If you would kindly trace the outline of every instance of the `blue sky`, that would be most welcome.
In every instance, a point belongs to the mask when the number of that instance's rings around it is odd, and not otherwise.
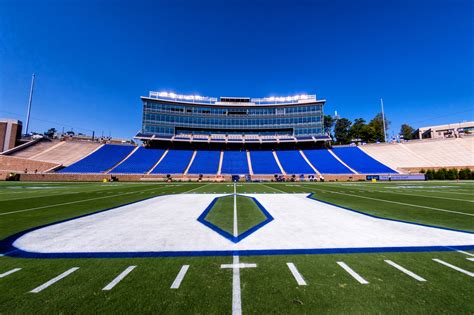
[[[165,90],[183,94],[197,94],[207,96],[283,96],[303,93],[314,94],[327,100],[326,113],[337,111],[342,117],[371,119],[379,110],[379,99],[383,97],[388,118],[392,122],[390,134],[399,132],[400,124],[407,122],[415,127],[474,119],[473,2],[469,0],[423,1],[414,0],[386,1],[216,1],[37,1],[1,0],[0,5],[0,116],[25,120],[31,74],[35,72],[37,76],[32,115],[31,130],[42,132],[51,126],[87,133],[92,132],[126,138],[132,137],[141,127],[141,95],[147,95],[149,90]]]

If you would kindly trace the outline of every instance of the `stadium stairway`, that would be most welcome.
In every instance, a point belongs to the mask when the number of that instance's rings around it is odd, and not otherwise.
[[[284,170],[286,174],[298,175],[299,174],[315,174],[314,170],[306,161],[302,156],[298,150],[290,150],[286,151],[276,151],[276,155],[277,155],[281,165]]]
[[[249,151],[250,159],[250,164],[252,165],[252,169],[254,174],[281,174],[281,171],[273,155],[273,151],[268,150],[266,151]]]
[[[368,155],[358,147],[333,147],[332,150],[340,159],[352,169],[362,174],[379,174],[398,173],[395,171]]]
[[[325,174],[355,174],[351,170],[339,161],[326,149],[314,149],[310,150],[303,150],[304,154],[309,161],[320,173]]]
[[[189,164],[194,152],[193,150],[175,150],[169,149],[167,154],[156,166],[151,172],[151,174],[183,174]]]

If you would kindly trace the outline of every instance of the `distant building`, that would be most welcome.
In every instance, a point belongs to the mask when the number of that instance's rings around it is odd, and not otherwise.
[[[474,134],[474,120],[469,122],[463,122],[450,124],[433,126],[423,127],[419,128],[416,132],[416,134],[419,139],[436,138],[454,138],[461,137],[468,134]]]
[[[10,119],[6,119],[0,118],[0,152],[8,150],[16,146],[16,143],[21,139],[22,127],[22,122],[18,120]]]

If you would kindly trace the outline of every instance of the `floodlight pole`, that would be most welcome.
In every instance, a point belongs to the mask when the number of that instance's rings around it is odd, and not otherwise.
[[[25,134],[26,136],[28,133],[29,125],[31,109],[32,104],[33,92],[35,80],[35,75],[33,72],[32,77],[32,79],[30,89],[29,99],[27,113],[26,121]]]
[[[382,118],[383,128],[384,142],[387,142],[386,133],[385,119],[384,110],[383,100],[382,98],[380,99],[381,105]]]

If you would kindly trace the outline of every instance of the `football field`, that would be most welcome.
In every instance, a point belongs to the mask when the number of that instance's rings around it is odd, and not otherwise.
[[[375,183],[364,182],[298,183],[152,183],[47,183],[1,182],[0,190],[0,313],[70,313],[126,312],[143,313],[344,313],[359,314],[386,313],[395,314],[432,313],[473,314],[474,307],[474,183],[440,181]]]

